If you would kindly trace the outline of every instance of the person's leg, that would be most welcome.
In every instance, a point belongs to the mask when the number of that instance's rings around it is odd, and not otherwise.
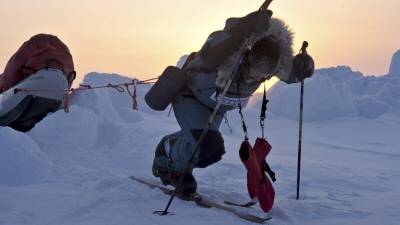
[[[174,173],[175,169],[174,170],[173,164],[169,156],[169,152],[171,147],[174,143],[179,132],[164,136],[159,143],[156,148],[155,155],[153,162],[152,169],[153,175],[160,178],[164,185],[171,184],[172,184],[175,179],[176,174]]]
[[[178,141],[171,150],[170,156],[175,165],[175,169],[183,172],[194,152],[198,141],[206,126],[212,113],[212,109],[208,108],[194,98],[178,97],[177,101],[173,104],[175,116],[181,128],[180,137]],[[225,151],[223,138],[218,129],[223,118],[223,113],[221,112],[216,115],[205,137],[200,145],[200,148],[194,159],[195,167],[204,168],[220,160]]]
[[[164,185],[172,185],[176,187],[178,181],[182,175],[185,168],[181,170],[177,170],[174,161],[170,156],[173,149],[177,149],[183,151],[187,150],[188,140],[182,131],[165,136],[162,140],[161,140],[156,149],[155,156],[153,163],[152,171],[154,176],[159,177]],[[189,195],[196,192],[197,184],[191,172],[186,174],[183,178],[182,185],[178,188],[180,188],[179,192],[185,194]]]
[[[175,185],[179,177],[185,170],[196,148],[197,142],[211,115],[211,109],[203,105],[194,98],[188,98],[179,96],[174,104],[174,112],[181,129],[181,131],[165,136],[160,142],[157,147],[153,164],[153,173],[156,177],[160,177],[161,181],[165,184]],[[194,167],[204,168],[220,160],[225,151],[222,137],[218,130],[223,117],[222,113],[217,115],[215,119],[202,143],[201,142],[199,152],[195,155],[194,162]],[[197,185],[193,176],[190,172],[183,180],[185,193],[192,193],[196,191]]]

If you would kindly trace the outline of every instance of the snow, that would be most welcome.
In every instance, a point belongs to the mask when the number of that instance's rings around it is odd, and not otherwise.
[[[147,224],[208,224],[250,224],[224,211],[197,207],[193,203],[175,200],[170,209],[176,215],[161,217],[152,214],[153,210],[163,210],[169,197],[155,190],[129,180],[128,175],[151,177],[151,166],[155,148],[162,136],[180,129],[172,114],[169,118],[168,111],[156,112],[149,109],[142,98],[150,86],[143,85],[138,88],[139,102],[139,111],[133,111],[130,96],[112,89],[101,89],[76,93],[71,102],[70,114],[60,110],[48,116],[28,133],[21,133],[6,127],[0,127],[0,224],[9,225],[32,224],[138,225]],[[305,114],[309,121],[304,123],[301,200],[295,201],[296,180],[298,123],[294,120],[298,113],[298,85],[278,86],[271,94],[271,109],[266,122],[267,136],[273,147],[268,161],[277,174],[275,207],[272,211],[273,219],[267,224],[276,225],[291,224],[308,225],[317,224],[396,225],[400,218],[400,180],[398,132],[400,128],[400,117],[394,111],[399,108],[397,78],[365,78],[345,67],[322,70],[306,84],[306,97]],[[246,188],[246,172],[238,157],[238,148],[243,137],[237,112],[230,112],[228,116],[232,133],[224,123],[221,128],[225,139],[227,152],[222,161],[208,168],[194,171],[199,184],[199,191],[220,200],[248,200]],[[249,135],[252,141],[259,135],[258,118],[261,95],[253,97],[244,114],[249,127]],[[127,82],[131,79],[119,75],[92,73],[86,76],[84,83],[92,85]],[[256,206],[252,211],[262,215]],[[378,113],[375,104],[380,105]]]
[[[338,118],[347,117],[359,117],[371,119],[378,118],[386,114],[400,114],[400,76],[397,77],[388,75],[379,77],[369,76],[364,76],[359,72],[352,71],[349,67],[339,66],[340,67],[317,70],[313,77],[305,81],[304,107],[306,112],[305,117],[305,121],[321,121]],[[270,106],[272,113],[294,120],[298,120],[299,99],[300,89],[299,84],[287,85],[279,82],[270,92],[269,95],[271,101]]]
[[[1,173],[0,185],[16,186],[33,184],[38,182],[42,179],[49,175],[52,166],[46,155],[41,150],[39,146],[28,136],[22,135],[18,132],[10,128],[6,127],[0,129],[0,143],[13,143],[13,145],[5,146],[7,147],[2,146],[0,154],[0,169]]]
[[[400,50],[399,50],[393,55],[392,60],[390,66],[389,73],[390,75],[399,76],[400,76]]]

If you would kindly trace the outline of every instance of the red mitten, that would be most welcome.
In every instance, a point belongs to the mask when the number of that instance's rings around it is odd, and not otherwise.
[[[257,171],[260,169],[259,166],[256,156],[252,148],[252,147],[248,141],[244,141],[241,145],[239,152],[241,160],[245,166],[248,172],[247,175],[247,185],[249,194],[251,199],[253,199],[257,196],[257,192],[256,177],[252,176],[250,176],[250,171]]]
[[[254,150],[248,141],[244,141],[241,145],[239,153],[240,157],[248,172],[247,175],[247,183],[249,195],[253,200],[256,196],[259,201],[261,207],[265,212],[269,212],[272,208],[274,200],[275,192],[272,185],[271,181],[267,177],[264,172],[263,167],[263,163],[267,154],[271,151],[271,146],[263,139],[257,139]]]
[[[270,211],[272,208],[274,202],[275,192],[271,181],[266,175],[263,169],[264,168],[263,166],[267,156],[271,150],[272,148],[270,144],[264,139],[260,138],[257,138],[256,142],[253,149],[258,160],[258,163],[260,168],[260,172],[262,175],[262,180],[259,184],[258,187],[258,193],[257,197],[258,197],[261,208],[266,212]]]

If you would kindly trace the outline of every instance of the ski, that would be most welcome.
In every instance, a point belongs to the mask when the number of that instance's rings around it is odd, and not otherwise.
[[[188,201],[193,201],[198,205],[202,207],[209,208],[214,208],[226,211],[232,213],[240,218],[250,222],[262,224],[272,219],[271,215],[265,216],[267,217],[262,217],[239,211],[237,209],[231,208],[222,204],[216,202],[210,199],[203,195],[197,193],[193,195],[189,196],[183,196],[173,190],[155,182],[150,180],[134,176],[129,176],[132,180],[142,184],[152,189],[158,189],[162,191],[162,193],[169,195],[174,195],[183,200]]]
[[[246,203],[239,203],[231,201],[224,201],[225,204],[239,207],[248,208],[249,208],[257,204],[258,201],[255,199]]]

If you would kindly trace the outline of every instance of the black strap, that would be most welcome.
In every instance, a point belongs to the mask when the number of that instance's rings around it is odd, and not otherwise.
[[[238,108],[239,106],[239,113],[241,118],[242,126],[243,131],[245,136],[244,139],[246,142],[248,139],[248,135],[247,126],[245,122],[244,117],[242,110],[240,94],[240,80],[242,79],[238,79],[237,82],[237,94],[239,101]]]
[[[264,171],[267,172],[273,182],[277,181],[276,180],[275,172],[273,172],[269,165],[265,160],[263,163]]]
[[[261,108],[260,121],[260,125],[262,133],[262,136],[263,140],[265,136],[264,133],[264,122],[266,117],[267,105],[269,101],[270,100],[266,99],[266,89],[265,80],[264,83],[264,87],[263,98]]]
[[[225,113],[224,116],[225,123],[229,129],[231,134],[232,132],[233,134],[233,131],[230,125],[227,115],[227,113]]]
[[[70,83],[71,83],[76,79],[76,75],[77,75],[76,71],[72,71],[69,75],[69,77],[67,78],[69,82]]]
[[[264,140],[264,122],[266,117],[267,105],[269,101],[266,97],[266,89],[265,80],[264,82],[264,88],[262,104],[261,109],[260,120],[260,124],[262,132],[262,137]],[[274,183],[276,181],[276,177],[275,172],[274,173],[268,163],[264,160],[263,163],[263,169],[269,176]]]

